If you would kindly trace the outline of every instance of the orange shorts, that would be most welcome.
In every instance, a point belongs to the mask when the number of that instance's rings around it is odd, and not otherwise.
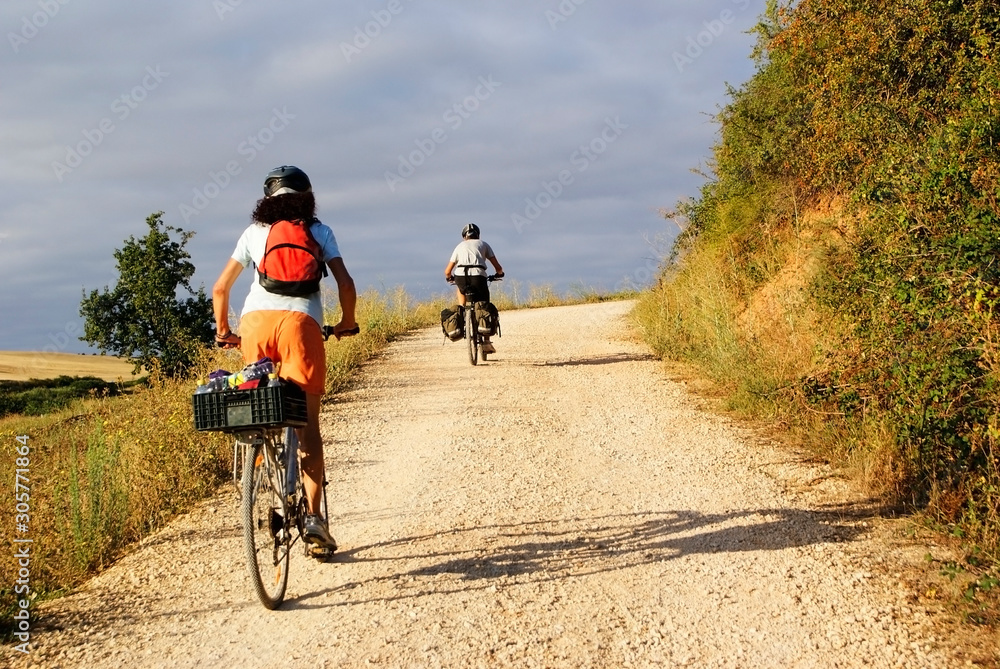
[[[242,317],[240,327],[241,347],[245,361],[249,363],[268,356],[276,363],[281,362],[279,377],[295,382],[308,394],[321,395],[325,393],[326,360],[324,342],[321,329],[314,319],[307,314],[298,312],[274,310],[270,311],[253,311]]]

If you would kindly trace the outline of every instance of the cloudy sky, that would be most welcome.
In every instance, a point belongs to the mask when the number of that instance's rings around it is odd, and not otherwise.
[[[564,292],[580,285],[601,290],[646,284],[676,230],[657,211],[697,192],[704,180],[691,171],[705,163],[718,131],[711,117],[726,100],[726,84],[739,85],[752,75],[750,29],[764,9],[764,0],[480,0],[382,0],[343,2],[252,0],[176,0],[160,3],[90,0],[4,0],[0,13],[4,35],[0,105],[0,261],[4,278],[0,301],[0,349],[85,351],[79,307],[83,292],[116,283],[113,253],[130,236],[142,237],[147,215],[163,210],[165,223],[196,233],[187,246],[198,269],[193,282],[209,290],[246,225],[268,169],[281,164],[300,165],[312,179],[322,220],[334,228],[348,267],[360,288],[404,286],[417,299],[445,292],[442,270],[465,222],[478,222],[511,279]]]

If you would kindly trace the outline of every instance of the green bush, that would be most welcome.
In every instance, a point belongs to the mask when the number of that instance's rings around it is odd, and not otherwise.
[[[1000,548],[1000,389],[998,385],[1000,328],[1000,103],[1000,16],[993,1],[812,0],[793,4],[771,0],[757,27],[756,75],[730,94],[731,102],[719,113],[720,141],[714,150],[714,179],[702,188],[699,198],[677,207],[688,223],[661,284],[645,301],[644,314],[656,314],[646,334],[666,355],[696,362],[736,393],[745,392],[785,403],[784,422],[808,424],[840,441],[831,449],[852,458],[869,451],[873,461],[889,460],[899,499],[918,505],[985,546]],[[745,324],[761,288],[768,285],[798,252],[821,248],[803,304],[785,314],[802,318],[769,339]],[[816,349],[758,388],[734,368],[776,370],[780,349],[797,338]],[[800,213],[832,197],[843,203],[839,231],[800,230]],[[807,333],[810,311],[822,320]],[[825,249],[814,239],[826,234]]]

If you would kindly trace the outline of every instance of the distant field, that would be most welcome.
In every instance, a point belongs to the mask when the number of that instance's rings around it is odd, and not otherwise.
[[[110,356],[57,353],[8,351],[0,351],[0,380],[20,380],[53,378],[60,376],[93,376],[109,381],[115,381],[119,379],[129,380],[133,378],[131,363],[116,357]]]

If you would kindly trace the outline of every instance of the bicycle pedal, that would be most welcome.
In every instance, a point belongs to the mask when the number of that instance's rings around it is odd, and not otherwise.
[[[319,561],[323,562],[331,560],[334,555],[334,551],[322,546],[310,545],[309,544],[308,551],[309,556]]]

